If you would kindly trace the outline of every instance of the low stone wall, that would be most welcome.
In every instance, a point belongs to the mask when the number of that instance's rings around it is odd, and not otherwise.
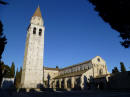
[[[14,87],[14,78],[3,78],[1,86],[3,88],[7,88]]]

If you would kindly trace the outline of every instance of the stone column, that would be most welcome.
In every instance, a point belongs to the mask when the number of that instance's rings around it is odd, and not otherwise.
[[[94,71],[95,67],[95,64],[92,64],[93,68],[93,77],[95,77],[95,69]]]
[[[64,78],[64,89],[67,89],[67,82],[68,78]]]
[[[54,84],[54,88],[56,88],[57,79],[55,79]]]
[[[52,85],[54,90],[55,86],[55,81],[54,80]]]
[[[26,88],[26,92],[30,92],[30,89],[28,88]]]
[[[50,88],[54,87],[53,86],[53,80],[51,78],[49,85],[50,83]]]
[[[75,83],[75,77],[71,77],[71,87],[73,90]]]
[[[84,88],[84,75],[82,75],[80,79],[80,86],[83,91]]]
[[[61,85],[62,79],[59,79],[59,88],[61,88]]]

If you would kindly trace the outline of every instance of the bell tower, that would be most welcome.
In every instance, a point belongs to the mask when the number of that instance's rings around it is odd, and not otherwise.
[[[39,5],[31,19],[30,24],[27,31],[27,35],[26,42],[24,58],[22,74],[21,81],[21,88],[25,88],[29,89],[34,88],[40,88],[41,85],[43,85],[43,63],[44,47],[44,32],[45,28],[44,25],[44,21],[43,21],[40,9]]]

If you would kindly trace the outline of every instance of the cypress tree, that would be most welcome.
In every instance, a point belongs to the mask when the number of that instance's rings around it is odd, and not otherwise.
[[[15,66],[14,62],[12,62],[11,69],[11,77],[14,77],[15,75]]]
[[[125,66],[123,62],[120,62],[121,70],[121,72],[125,72],[126,70]]]
[[[15,84],[16,88],[19,88],[21,81],[22,69],[20,66],[20,71],[18,71],[18,67],[16,73]]]
[[[20,82],[21,84],[21,80],[22,72],[22,67],[20,67],[20,74],[19,78],[20,76],[19,80],[20,78]]]
[[[15,86],[17,89],[18,85],[18,68],[17,68],[15,80]]]

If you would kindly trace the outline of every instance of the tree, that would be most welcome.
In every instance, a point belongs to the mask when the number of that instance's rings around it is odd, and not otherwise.
[[[119,71],[117,67],[114,67],[114,69],[112,69],[112,73],[118,73]]]
[[[15,66],[14,62],[12,62],[11,69],[11,75],[14,79],[15,73]]]
[[[2,62],[2,74],[4,78],[12,78],[11,73],[11,68],[7,65],[4,64],[4,62]]]
[[[5,46],[7,42],[7,40],[5,36],[4,37],[2,31],[3,33],[3,26],[1,20],[0,23],[0,86],[3,78],[2,67],[1,57],[2,59],[2,54],[4,50]],[[0,4],[6,5],[7,3],[3,1],[0,0]]]
[[[22,72],[22,68],[20,66],[20,71],[18,71],[18,68],[17,68],[15,80],[15,87],[18,88],[20,87],[21,79]]]
[[[20,67],[20,83],[21,83],[22,71],[22,67]]]
[[[4,62],[0,61],[0,88],[1,86],[1,85],[3,78],[4,75],[2,70],[4,69],[2,67],[3,63]]]
[[[3,5],[9,4],[8,3],[0,0],[0,4],[4,4]]]
[[[16,71],[15,82],[14,81],[15,85],[16,89],[18,86],[18,67]]]
[[[123,62],[120,62],[121,70],[121,72],[125,72],[126,70],[125,66]]]
[[[2,54],[3,53],[6,43],[7,45],[7,40],[5,36],[4,36],[2,32],[3,32],[3,26],[1,20],[0,22],[0,60],[1,62]],[[0,0],[0,4],[4,4],[4,5],[8,3],[5,2]]]
[[[130,5],[130,0],[89,0],[89,2],[90,2],[95,6],[95,10],[99,13],[99,17],[100,15],[101,17],[105,22],[109,23],[112,28],[116,30],[120,33],[120,37],[122,38],[122,41],[120,42],[122,46],[126,47],[124,48],[129,48],[130,46],[130,18],[129,20],[130,14],[129,15]]]
[[[3,77],[6,78],[12,78],[11,72],[11,68],[7,65],[3,64],[5,63],[1,61],[0,64],[1,68],[0,69],[1,69],[0,76],[0,86],[3,78]]]
[[[0,20],[0,60],[2,58],[2,54],[4,50],[5,46],[7,42],[6,40],[7,40],[5,36],[4,37],[2,31],[3,33],[3,26]]]

